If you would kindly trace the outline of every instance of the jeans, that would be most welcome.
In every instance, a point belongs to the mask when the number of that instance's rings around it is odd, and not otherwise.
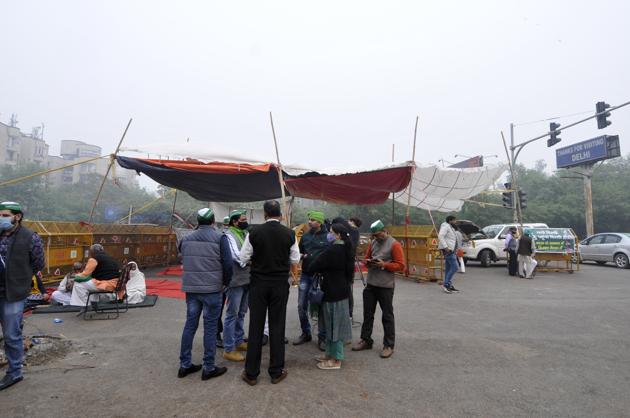
[[[445,263],[445,276],[443,284],[446,288],[452,286],[452,278],[454,274],[458,271],[458,263],[457,258],[455,252],[451,252],[444,255]]]
[[[214,293],[186,293],[187,316],[181,339],[180,362],[181,367],[186,368],[192,366],[191,354],[194,336],[197,330],[200,316],[203,311],[204,327],[204,333],[203,342],[204,348],[203,367],[205,371],[211,371],[215,369],[216,336],[217,330],[217,322],[221,312],[222,300],[222,292]]]
[[[4,298],[0,297],[0,323],[3,330],[5,351],[8,362],[8,368],[6,374],[14,378],[22,377],[22,365],[24,357],[24,351],[21,324],[26,299],[15,302],[9,302]]]
[[[244,319],[248,309],[248,300],[249,288],[246,284],[245,286],[231,287],[226,290],[227,304],[224,321],[223,337],[224,343],[224,352],[231,352],[244,341]]]

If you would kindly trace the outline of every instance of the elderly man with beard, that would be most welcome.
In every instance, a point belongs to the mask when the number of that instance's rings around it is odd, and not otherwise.
[[[371,337],[373,328],[375,310],[378,303],[382,311],[382,320],[384,331],[383,348],[380,354],[381,358],[389,358],[393,354],[395,342],[395,325],[393,305],[393,299],[395,283],[395,273],[405,269],[405,263],[402,245],[388,234],[382,221],[378,220],[370,226],[373,239],[369,244],[366,254],[366,264],[368,269],[367,284],[363,292],[363,299],[364,319],[361,331],[361,340],[352,347],[352,351],[360,351],[372,348],[373,342]]]

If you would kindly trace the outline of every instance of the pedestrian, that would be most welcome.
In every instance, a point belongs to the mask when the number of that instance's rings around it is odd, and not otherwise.
[[[20,204],[15,202],[1,202],[0,207],[0,323],[3,334],[5,354],[7,359],[8,365],[5,376],[0,381],[0,390],[3,390],[23,380],[22,367],[24,356],[23,338],[21,325],[25,303],[31,289],[33,276],[45,267],[45,260],[43,244],[38,234],[21,225],[24,214]]]
[[[251,260],[249,302],[250,315],[247,352],[245,363],[245,368],[240,377],[250,385],[255,385],[260,372],[263,334],[265,319],[268,313],[269,327],[270,360],[268,371],[273,385],[281,382],[289,374],[285,368],[285,348],[284,341],[286,318],[286,310],[289,292],[290,265],[299,263],[300,255],[294,232],[280,223],[282,215],[279,202],[274,200],[265,202],[263,206],[265,222],[253,228],[247,236],[241,249],[241,261],[248,264]]]
[[[232,361],[244,361],[248,345],[244,341],[245,336],[244,327],[244,319],[247,312],[250,275],[249,267],[240,260],[240,251],[246,237],[248,225],[246,211],[242,210],[235,210],[230,213],[230,224],[226,233],[230,246],[233,263],[233,274],[230,283],[225,292],[227,303],[224,322],[223,337],[224,350],[223,358]]]
[[[197,213],[198,229],[182,238],[179,245],[179,251],[182,256],[183,267],[182,290],[186,295],[186,302],[187,310],[186,321],[182,334],[178,377],[182,378],[203,368],[201,380],[206,380],[223,375],[228,368],[215,365],[217,322],[221,313],[223,286],[229,286],[233,271],[233,263],[228,238],[215,228],[215,216],[210,208],[202,208]],[[204,349],[203,366],[192,363],[192,349],[194,337],[203,311],[204,330],[203,343]]]
[[[333,223],[331,229],[334,239],[333,244],[324,250],[311,265],[312,272],[321,274],[321,289],[323,293],[322,315],[318,320],[323,321],[325,329],[325,354],[317,357],[318,362],[317,367],[324,370],[340,369],[342,360],[344,360],[344,342],[352,339],[352,325],[349,313],[349,294],[350,289],[348,285],[354,278],[354,251],[348,228],[341,223]]]
[[[517,229],[515,226],[511,226],[504,242],[504,251],[507,252],[508,260],[508,271],[510,276],[516,276],[518,268],[517,254],[518,246]]]
[[[293,345],[300,345],[312,340],[311,327],[308,316],[309,310],[309,305],[308,294],[313,285],[314,277],[313,273],[310,268],[311,263],[330,245],[328,230],[325,225],[325,220],[324,213],[317,211],[311,211],[307,213],[308,219],[309,230],[303,234],[299,244],[299,248],[302,261],[302,270],[298,290],[298,312],[301,329],[301,334],[293,343]],[[318,346],[321,351],[325,351],[325,335],[323,325],[318,319]],[[321,318],[321,307],[317,307],[318,318]]]
[[[522,278],[533,279],[532,274],[534,269],[535,263],[534,259],[536,250],[535,243],[532,239],[529,232],[525,232],[519,240],[517,252],[518,256],[518,268],[519,276]]]
[[[444,281],[443,282],[442,288],[445,293],[450,294],[458,291],[451,282],[454,275],[458,270],[458,262],[456,254],[458,247],[457,242],[457,238],[454,227],[456,220],[456,216],[449,215],[441,225],[438,235],[438,247],[444,259],[445,263]]]
[[[457,246],[456,253],[458,265],[458,273],[465,273],[464,251],[463,248],[464,235],[458,225],[454,224],[453,227],[455,231],[456,237]]]
[[[368,246],[366,254],[366,264],[368,269],[367,284],[363,292],[363,306],[364,312],[361,333],[361,340],[351,348],[354,352],[372,348],[373,342],[371,337],[377,302],[382,311],[382,320],[384,331],[383,348],[380,354],[381,358],[389,358],[393,354],[395,343],[395,323],[393,305],[393,299],[395,283],[395,273],[404,271],[405,263],[402,245],[388,234],[382,221],[376,220],[370,227],[373,239]]]

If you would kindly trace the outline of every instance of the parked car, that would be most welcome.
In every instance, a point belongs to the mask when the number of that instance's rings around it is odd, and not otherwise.
[[[601,233],[590,236],[580,243],[580,257],[581,261],[594,261],[599,264],[604,264],[608,262],[613,262],[618,268],[630,268],[630,233]]]
[[[483,267],[488,267],[494,262],[507,259],[507,255],[504,251],[504,241],[510,227],[515,226],[514,224],[500,224],[496,225],[490,225],[483,228],[480,232],[471,234],[469,241],[464,243],[463,247],[464,251],[464,259],[467,260],[479,261]],[[548,228],[547,224],[541,223],[522,224],[524,228]]]

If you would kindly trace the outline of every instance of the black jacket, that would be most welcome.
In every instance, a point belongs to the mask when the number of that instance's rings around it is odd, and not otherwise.
[[[323,277],[323,281],[321,287],[324,293],[324,301],[329,302],[335,302],[343,300],[349,297],[349,284],[353,280],[354,274],[354,258],[347,255],[345,245],[335,243],[326,249],[311,263],[311,270],[315,273],[320,273]]]

